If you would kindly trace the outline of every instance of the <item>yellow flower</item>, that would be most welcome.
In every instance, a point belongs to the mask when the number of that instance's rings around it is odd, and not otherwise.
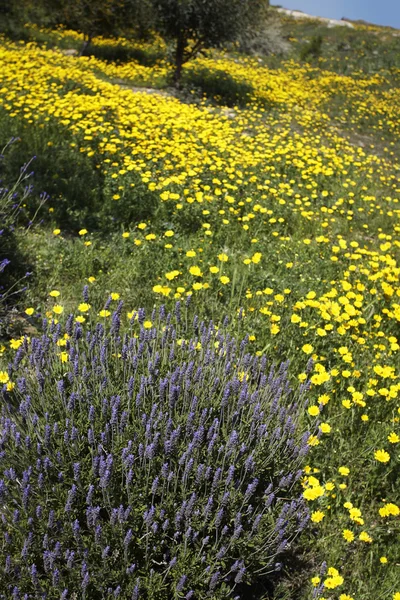
[[[34,313],[34,308],[30,307],[26,309],[25,308],[25,313],[29,316],[33,315]]]
[[[49,292],[49,296],[54,297],[54,298],[60,296],[60,292],[57,290],[53,290]]]
[[[110,316],[110,314],[111,314],[109,310],[103,309],[99,312],[99,316],[101,317],[105,317],[103,318]]]
[[[316,485],[316,486],[308,488],[303,492],[303,496],[306,500],[310,500],[311,501],[316,499],[324,495],[324,489],[321,485]]]
[[[220,282],[224,285],[228,284],[230,282],[230,278],[226,276],[221,276],[220,278]]]
[[[327,423],[321,423],[320,428],[322,432],[322,433],[329,434],[331,431],[331,426]]]
[[[85,317],[81,316],[83,315],[78,315],[75,320],[77,322],[81,324],[85,322],[86,321]]]
[[[68,361],[69,357],[68,353],[66,352],[61,352],[59,355],[61,362],[65,363],[66,362]]]
[[[342,594],[339,596],[339,600],[354,600],[354,598],[347,594]]]
[[[10,342],[10,347],[15,350],[17,350],[22,344],[22,339],[11,339]]]
[[[343,476],[348,476],[350,472],[350,469],[348,467],[342,466],[338,468],[338,472]]]
[[[399,592],[395,592],[393,595],[393,600],[400,600],[400,590]]]
[[[387,564],[388,560],[386,556],[381,556],[380,559],[381,564]]]
[[[325,405],[329,402],[330,398],[329,395],[325,394],[318,396],[318,402],[321,404]]]
[[[373,540],[372,539],[367,532],[364,531],[360,533],[359,538],[360,541],[363,541],[367,543],[372,543]]]
[[[313,435],[311,435],[308,439],[307,444],[310,446],[316,446],[320,444],[320,442],[317,436]]]
[[[309,407],[307,411],[309,415],[314,416],[315,416],[319,415],[320,411],[318,407],[319,406],[313,405]]]
[[[87,234],[88,233],[87,229],[82,229],[77,233],[81,236],[83,236]]]
[[[146,320],[145,322],[144,320],[143,327],[146,329],[150,329],[152,326],[152,322],[148,320]]]
[[[388,440],[389,442],[394,444],[400,442],[400,438],[395,432],[391,432],[388,437]]]
[[[324,582],[324,586],[328,589],[333,589],[343,584],[344,580],[342,576],[338,575],[336,576],[327,578]]]
[[[114,292],[110,294],[111,297],[113,301],[115,301],[119,299],[120,298],[120,294],[118,293],[114,293]]]
[[[351,530],[345,529],[344,529],[342,533],[343,537],[346,541],[350,543],[351,542],[354,540],[354,534]]]
[[[122,237],[126,239],[127,238],[129,238],[130,234],[129,232],[124,232],[123,234],[122,232]]]
[[[361,510],[356,507],[353,507],[349,509],[349,515],[350,519],[359,524],[363,524],[364,522],[361,516]]]
[[[186,252],[186,256],[192,258],[190,257],[194,257],[196,256],[196,252],[194,250],[190,250]]]
[[[201,267],[195,266],[191,266],[189,269],[189,273],[194,276],[202,277],[203,274],[200,268]]]
[[[222,262],[227,262],[228,260],[228,256],[224,253],[222,253],[218,255],[218,259]]]
[[[56,236],[60,234],[61,232],[61,230],[57,228],[53,230],[53,234]]]
[[[52,309],[55,314],[59,315],[63,313],[64,308],[60,305],[56,305],[58,304],[54,305],[53,309]]]
[[[291,317],[291,323],[295,324],[300,322],[301,321],[301,317],[296,314],[292,314]]]
[[[379,513],[381,517],[396,516],[400,515],[400,509],[396,504],[392,503],[388,503],[379,509]]]
[[[210,266],[210,268],[209,269],[212,274],[215,274],[219,272],[219,268],[216,266]]]
[[[168,280],[170,281],[179,276],[180,272],[177,270],[173,270],[173,271],[166,273],[165,276],[167,279]]]
[[[318,576],[316,576],[311,579],[311,582],[314,587],[318,586],[319,582],[320,584],[321,578]]]
[[[302,346],[302,351],[307,354],[311,354],[313,351],[313,346],[310,344],[306,344]]]
[[[172,230],[168,230],[163,234],[167,237],[171,237],[174,236],[174,232]]]
[[[375,451],[374,456],[376,460],[380,462],[385,463],[389,462],[390,458],[390,457],[389,453],[382,449],[380,450]]]
[[[95,277],[91,276],[88,278],[88,280],[91,284],[92,283],[96,281]]]
[[[147,224],[145,223],[140,223],[136,226],[141,230],[144,230],[147,226]]]
[[[6,386],[6,390],[10,392],[11,391],[15,388],[15,383],[13,382],[8,382]]]
[[[9,377],[8,373],[4,371],[0,371],[0,383],[5,384],[7,384],[9,380]]]
[[[78,310],[83,313],[90,311],[91,305],[87,303],[81,303],[80,305],[79,303]]]
[[[315,522],[313,523],[318,523],[322,521],[325,516],[325,513],[321,511],[317,510],[319,511],[314,511],[311,515],[311,521]]]

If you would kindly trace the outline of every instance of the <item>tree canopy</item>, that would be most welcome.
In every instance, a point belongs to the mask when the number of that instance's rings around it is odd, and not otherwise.
[[[198,53],[202,49],[212,46],[217,47],[227,42],[235,41],[245,29],[250,27],[257,22],[260,14],[268,4],[268,0],[151,0],[156,28],[165,39],[175,41],[175,70],[174,77],[175,83],[179,82],[183,64]]]

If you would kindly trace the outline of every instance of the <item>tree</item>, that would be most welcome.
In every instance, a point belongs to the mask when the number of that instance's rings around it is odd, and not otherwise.
[[[278,13],[269,9],[266,4],[265,8],[260,10],[257,21],[244,29],[240,34],[237,41],[240,52],[252,55],[267,55],[272,54],[283,55],[290,51],[290,44],[285,38],[282,29],[282,21],[279,17]]]
[[[160,34],[168,41],[174,42],[174,73],[173,78],[175,85],[179,86],[183,65],[202,50],[208,47],[217,47],[227,42],[235,41],[242,31],[256,22],[259,14],[268,4],[268,0],[151,0],[153,8],[156,27]]]
[[[93,38],[99,36],[105,36],[114,37],[121,33],[125,25],[123,20],[124,10],[127,0],[70,0],[67,2],[64,0],[38,0],[37,4],[47,15],[51,15],[53,25],[57,24],[76,31],[83,34],[84,40],[81,55],[86,51]]]

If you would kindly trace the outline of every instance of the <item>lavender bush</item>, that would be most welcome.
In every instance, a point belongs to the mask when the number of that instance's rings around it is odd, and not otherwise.
[[[70,315],[63,330],[59,324],[44,322],[44,333],[41,338],[23,341],[7,371],[16,388],[10,392],[3,389],[0,435],[0,495],[2,543],[0,599],[164,599],[245,598],[244,585],[280,567],[276,560],[305,526],[309,518],[298,482],[310,432],[302,424],[308,385],[291,391],[285,363],[278,369],[268,368],[266,359],[253,356],[246,351],[247,339],[239,343],[222,327],[194,319],[190,326],[178,302],[174,315],[166,314],[163,307],[146,322],[142,309],[131,320],[130,334],[121,334],[121,302],[107,327],[100,323],[91,331],[85,331]]]

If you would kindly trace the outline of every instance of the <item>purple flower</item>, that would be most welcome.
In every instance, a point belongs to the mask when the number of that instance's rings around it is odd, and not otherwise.
[[[77,494],[77,487],[74,483],[68,493],[67,500],[64,510],[67,514],[71,511],[73,502],[76,498]]]
[[[140,585],[140,580],[139,577],[136,581],[136,584],[133,591],[131,600],[137,600],[139,599]]]
[[[209,588],[212,592],[216,587],[219,581],[220,577],[220,571],[216,571],[210,579]]]
[[[240,567],[234,580],[235,584],[241,583],[243,581],[246,570],[243,564],[242,565],[241,567]]]
[[[124,545],[126,549],[132,540],[133,534],[131,529],[129,529],[125,536],[124,541]]]
[[[255,492],[258,485],[259,481],[256,477],[248,486],[245,493],[245,501],[248,501]]]
[[[184,588],[187,581],[187,577],[186,575],[182,575],[176,587],[176,590],[178,593],[183,591]]]
[[[79,462],[77,462],[73,464],[74,479],[77,481],[79,481],[80,473],[80,468],[81,466]]]
[[[30,569],[30,573],[32,582],[36,587],[38,584],[37,568],[35,564],[32,564]]]

